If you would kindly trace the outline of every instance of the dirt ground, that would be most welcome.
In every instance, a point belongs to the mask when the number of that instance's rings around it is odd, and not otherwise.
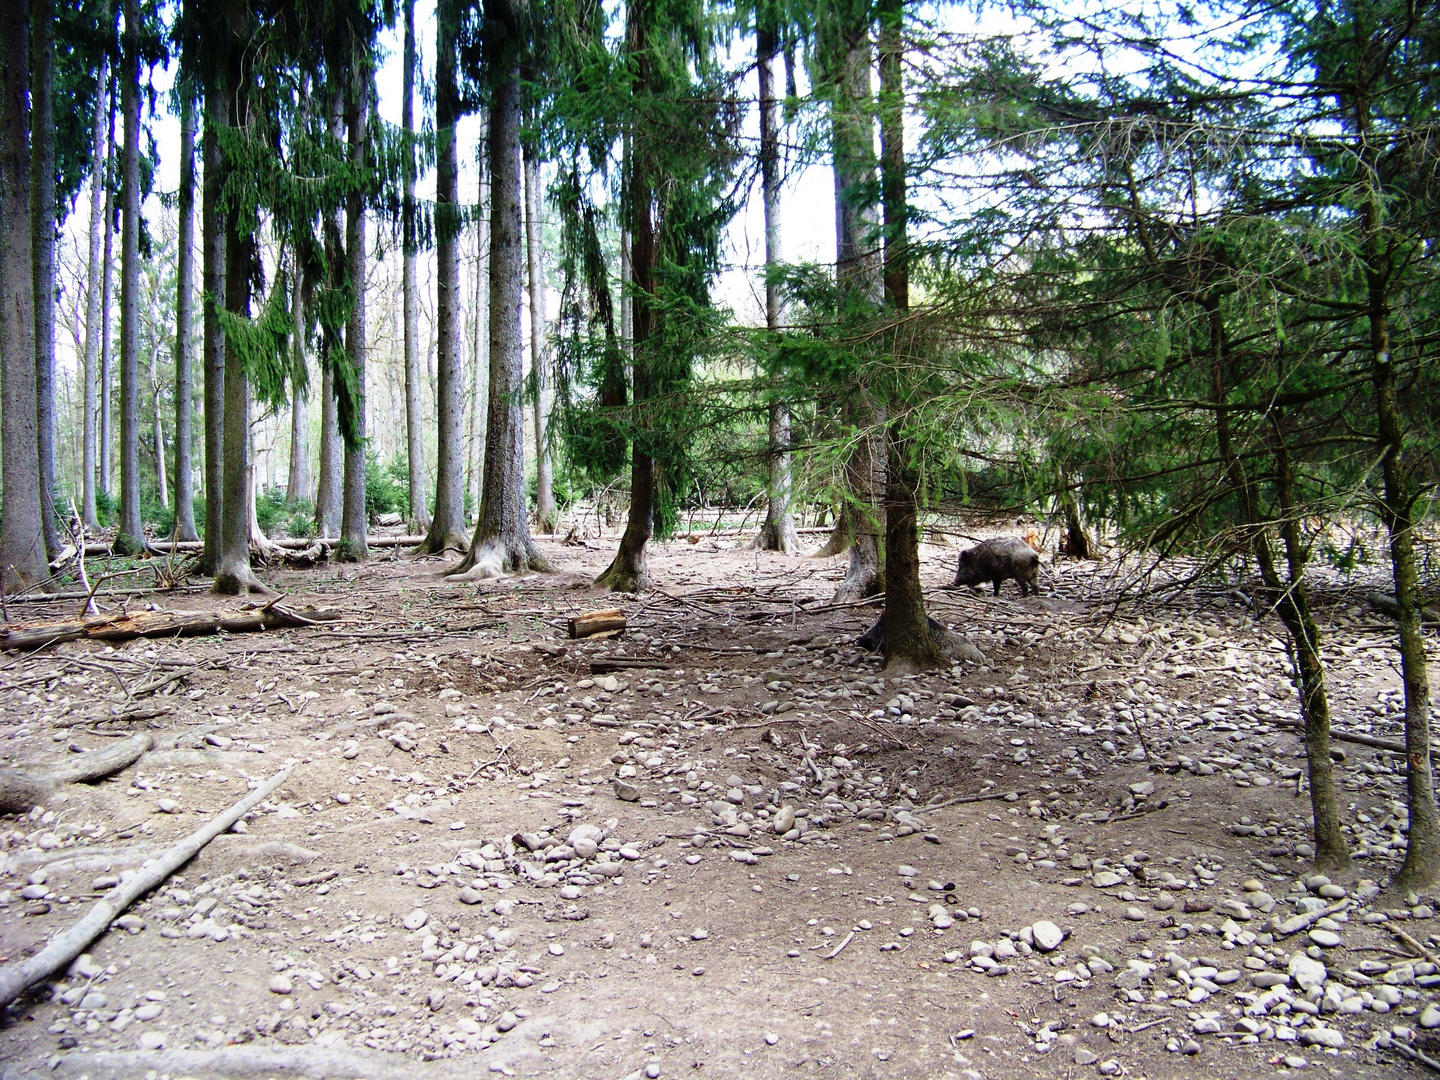
[[[1394,936],[1401,929],[1432,953],[1440,946],[1431,898],[1380,891],[1403,853],[1403,764],[1396,754],[1347,742],[1337,776],[1357,873],[1330,883],[1310,879],[1297,709],[1275,621],[1253,619],[1244,591],[1219,588],[1113,609],[1114,564],[1046,562],[1041,597],[948,590],[957,548],[926,545],[923,569],[932,612],[980,648],[988,663],[893,679],[851,644],[879,608],[829,605],[844,560],[788,558],[709,539],[653,548],[654,591],[616,599],[589,586],[612,550],[541,543],[558,572],[465,586],[439,576],[448,562],[384,553],[365,566],[264,572],[291,604],[340,609],[341,623],[258,634],[103,645],[83,641],[0,659],[0,745],[6,765],[57,760],[139,729],[153,733],[155,749],[108,782],[66,787],[29,815],[0,819],[0,950],[6,963],[32,953],[125,875],[293,761],[286,784],[118,922],[64,976],[11,1006],[0,1039],[0,1077],[447,1077],[485,1073],[586,1078],[831,1076],[928,1078],[1264,1076],[1302,1068],[1348,1078],[1423,1075],[1395,1044],[1435,1055],[1440,972]],[[1362,584],[1322,592],[1336,729],[1399,740],[1399,684],[1393,625],[1368,610]],[[627,612],[624,637],[568,642],[566,618],[612,605]],[[133,597],[129,608],[239,609],[198,589]],[[10,608],[12,620],[74,616],[79,601]]]

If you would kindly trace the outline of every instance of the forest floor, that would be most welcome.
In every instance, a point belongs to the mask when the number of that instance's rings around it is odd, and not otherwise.
[[[1113,610],[1114,563],[1045,563],[1041,597],[950,591],[956,547],[923,548],[930,610],[980,647],[989,663],[894,679],[851,644],[879,608],[828,604],[845,561],[787,558],[712,539],[653,547],[654,591],[618,600],[589,586],[611,546],[540,545],[558,572],[463,586],[439,576],[449,562],[384,552],[367,565],[263,573],[291,602],[343,610],[343,623],[247,635],[104,645],[84,641],[0,659],[0,746],[5,764],[55,760],[145,727],[156,747],[118,777],[63,789],[28,816],[0,819],[0,951],[7,962],[32,952],[129,871],[294,761],[287,784],[104,934],[70,971],[12,1007],[0,1038],[0,1077],[460,1077],[482,1073],[589,1078],[830,1076],[841,1077],[1253,1077],[1305,1069],[1345,1078],[1421,1076],[1391,1040],[1440,1057],[1440,972],[1396,940],[1395,929],[1440,949],[1432,899],[1379,890],[1403,852],[1403,759],[1346,742],[1337,780],[1357,873],[1332,883],[1306,878],[1308,791],[1296,791],[1304,762],[1277,624],[1253,618],[1239,590],[1192,591]],[[1367,609],[1362,585],[1321,593],[1336,729],[1401,738],[1394,625]],[[623,638],[567,642],[565,618],[616,605],[629,616]],[[199,591],[139,596],[130,605],[201,611],[243,606]],[[26,606],[25,619],[74,617],[79,601]],[[1287,935],[1279,924],[1318,906],[1326,916]],[[592,675],[593,660],[620,657],[632,666]]]

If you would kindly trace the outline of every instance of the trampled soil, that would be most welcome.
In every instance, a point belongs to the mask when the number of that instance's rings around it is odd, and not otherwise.
[[[1,819],[0,948],[9,963],[71,924],[117,879],[293,761],[287,784],[103,936],[68,975],[16,1003],[0,1038],[3,1077],[357,1076],[846,1077],[1252,1077],[1305,1069],[1346,1077],[1421,1076],[1425,1068],[1382,1044],[1394,1038],[1425,1053],[1440,972],[1393,936],[1397,928],[1436,951],[1431,899],[1379,891],[1403,853],[1403,759],[1386,751],[1340,742],[1343,817],[1357,857],[1355,876],[1307,886],[1304,763],[1277,624],[1254,618],[1243,589],[1216,588],[1114,609],[1114,564],[1046,562],[1041,597],[950,591],[956,548],[923,548],[930,610],[982,649],[989,663],[896,680],[850,644],[879,608],[829,605],[844,560],[789,558],[710,539],[655,546],[653,592],[618,599],[589,587],[611,549],[541,543],[558,573],[463,586],[439,576],[448,562],[388,554],[364,566],[263,573],[291,605],[339,608],[343,622],[261,634],[105,645],[79,642],[0,661],[0,728],[5,764],[53,760],[142,728],[157,748],[110,781],[64,789],[31,815]],[[1322,593],[1336,729],[1400,739],[1394,627],[1366,607],[1362,585]],[[623,638],[568,642],[565,619],[611,605],[628,614]],[[135,596],[128,604],[191,610],[241,607],[198,590]],[[25,619],[73,617],[79,601],[24,606]],[[1331,921],[1281,933],[1283,921],[1325,904]],[[1330,978],[1307,997],[1303,961],[1314,955]]]

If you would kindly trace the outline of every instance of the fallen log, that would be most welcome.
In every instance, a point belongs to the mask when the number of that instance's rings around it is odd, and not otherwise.
[[[64,784],[88,782],[104,778],[123,770],[140,758],[152,745],[151,736],[142,733],[102,749],[82,754],[57,767],[48,769],[0,769],[0,813],[23,813],[41,802],[55,788]]]
[[[165,706],[140,708],[111,715],[92,716],[92,715],[77,714],[57,719],[54,724],[58,729],[86,725],[138,722],[149,720],[168,715],[174,711],[173,706]]]
[[[256,805],[285,782],[292,769],[288,765],[238,803],[210,820],[207,824],[142,867],[138,873],[123,881],[105,898],[96,902],[80,921],[51,939],[38,953],[26,960],[0,968],[0,1009],[4,1008],[31,987],[49,978],[72,962],[134,902],[157,887],[191,859],[214,838],[227,830]]]
[[[1371,607],[1393,618],[1399,618],[1399,606],[1394,597],[1373,590],[1366,598]],[[1430,604],[1421,608],[1421,622],[1426,625],[1440,625],[1440,607]]]
[[[1338,730],[1332,727],[1329,736],[1332,741],[1341,741],[1384,750],[1403,755],[1406,751],[1403,742]],[[1303,732],[1305,726],[1302,721],[1279,718],[1271,716],[1267,722],[1276,723]]]
[[[591,675],[597,675],[625,671],[651,669],[667,670],[675,667],[675,665],[665,661],[647,658],[601,657],[590,661],[589,667]]]
[[[34,650],[61,642],[82,639],[112,642],[139,638],[197,636],[223,632],[237,633],[309,626],[317,623],[339,621],[342,613],[327,609],[304,609],[296,612],[274,604],[241,613],[163,611],[108,615],[64,622],[11,627],[0,639],[0,648],[8,650]]]
[[[623,631],[626,626],[626,619],[622,609],[606,609],[583,614],[568,620],[568,630],[571,638],[582,638],[594,636],[602,633]]]

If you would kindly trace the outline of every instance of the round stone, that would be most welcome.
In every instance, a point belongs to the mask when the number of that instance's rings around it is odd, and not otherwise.
[[[407,913],[402,920],[402,924],[406,930],[415,931],[424,927],[427,923],[429,919],[428,913],[424,909],[416,908]]]
[[[1310,941],[1323,948],[1333,948],[1341,944],[1341,937],[1332,931],[1318,928],[1310,930],[1307,935]]]
[[[1062,942],[1064,938],[1063,932],[1056,924],[1047,920],[1041,920],[1032,925],[1031,930],[1034,942],[1036,948],[1043,952],[1049,952],[1055,950]]]
[[[280,995],[290,995],[293,991],[293,981],[289,975],[282,973],[272,977],[269,982],[269,988],[270,992]]]

